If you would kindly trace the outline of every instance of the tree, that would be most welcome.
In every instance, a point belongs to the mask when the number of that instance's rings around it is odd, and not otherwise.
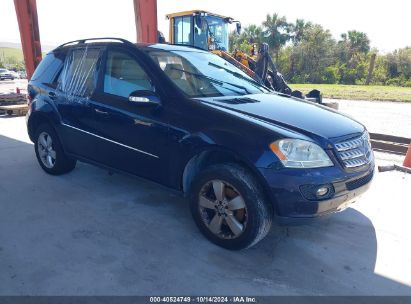
[[[293,45],[290,59],[294,64],[291,79],[294,82],[298,82],[305,83],[303,82],[320,83],[324,81],[324,75],[329,74],[332,72],[328,67],[333,66],[336,62],[333,51],[335,47],[336,43],[331,34],[328,30],[324,30],[320,25],[315,24],[306,29],[306,30],[301,41],[298,45]],[[328,76],[327,81],[330,82],[328,78],[332,76]]]
[[[398,66],[399,72],[403,75],[404,79],[410,79],[411,77],[411,47],[405,47],[407,48],[399,49],[398,52]]]
[[[360,84],[366,83],[370,68],[371,58],[375,55],[375,67],[369,82],[375,84],[407,86],[411,86],[411,47],[400,49],[384,55],[380,54],[377,49],[371,49],[370,40],[366,33],[354,30],[342,34],[337,43],[332,37],[330,32],[319,25],[298,18],[294,23],[288,23],[285,17],[281,17],[277,14],[267,15],[261,26],[252,24],[245,28],[240,36],[234,32],[230,33],[230,50],[238,49],[244,52],[249,53],[254,43],[260,44],[266,42],[275,56],[277,68],[288,81],[296,83],[327,83]]]
[[[266,39],[265,40],[268,44],[271,49],[273,49],[277,61],[278,61],[279,51],[291,38],[289,34],[290,30],[289,24],[287,22],[285,16],[281,17],[275,13],[271,15],[267,14],[266,19],[263,23],[263,28],[265,32]]]
[[[376,63],[376,69],[378,72],[378,76],[376,80],[380,83],[387,85],[406,86],[411,86],[411,47],[407,47],[405,48],[396,50],[391,53],[384,55],[379,58]]]
[[[350,50],[353,55],[358,54],[367,54],[370,50],[370,41],[366,33],[361,32],[354,30],[352,31],[348,31],[348,35],[349,47]]]
[[[371,56],[367,56],[370,49],[370,41],[368,37],[365,33],[353,30],[341,35],[341,39],[338,43],[336,49],[336,56],[339,60],[339,82],[346,84],[353,84],[364,81],[367,75],[368,67]]]
[[[238,35],[237,31],[234,30],[229,33],[229,51],[232,52],[237,48],[238,48],[240,36]]]
[[[254,24],[252,24],[245,28],[241,36],[242,39],[246,39],[250,44],[255,43],[260,44],[262,41],[263,36],[262,35],[262,29],[261,27]]]
[[[243,29],[242,33],[239,36],[236,31],[231,32],[229,38],[230,50],[238,49],[244,52],[249,53],[252,48],[252,44],[256,43],[257,44],[261,44],[263,38],[262,31],[262,27],[252,24]]]
[[[306,31],[312,26],[312,23],[310,22],[305,22],[305,20],[303,19],[297,19],[295,23],[296,24],[292,24],[288,25],[290,26],[291,36],[290,34],[291,39],[295,45],[300,43],[302,40]]]

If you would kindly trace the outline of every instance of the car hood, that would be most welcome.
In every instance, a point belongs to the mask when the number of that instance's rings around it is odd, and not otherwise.
[[[254,94],[250,95],[227,97],[199,98],[206,104],[212,105],[218,108],[223,108],[246,115],[254,119],[262,120],[268,123],[289,129],[308,136],[313,135],[330,140],[358,133],[364,132],[365,128],[362,124],[330,108],[314,103],[291,97],[286,97],[276,94]]]

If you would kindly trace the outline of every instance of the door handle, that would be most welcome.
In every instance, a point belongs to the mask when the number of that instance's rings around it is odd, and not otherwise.
[[[48,93],[49,98],[53,100],[57,98],[57,97],[56,93],[55,93],[51,91],[51,92]]]
[[[110,114],[109,113],[105,111],[97,109],[94,109],[95,112],[99,114],[106,115]]]

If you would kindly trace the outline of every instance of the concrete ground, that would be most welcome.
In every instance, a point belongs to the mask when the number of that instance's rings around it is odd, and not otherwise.
[[[411,139],[411,102],[393,102],[373,101],[351,100],[336,100],[326,99],[326,101],[331,101],[339,103],[339,111],[350,116],[364,124],[370,132],[406,137]]]
[[[238,252],[227,251],[210,243],[200,234],[191,218],[186,201],[177,194],[150,182],[116,174],[111,176],[101,169],[82,163],[70,174],[56,177],[45,174],[37,164],[32,145],[26,136],[24,118],[0,118],[0,295],[205,295],[209,294],[228,295],[411,295],[411,212],[410,195],[411,175],[398,172],[386,172],[377,175],[371,189],[349,209],[328,219],[305,226],[286,228],[274,228],[267,238],[251,249]],[[379,153],[377,157],[385,162],[400,161]]]
[[[16,92],[16,88],[22,89],[22,90],[26,91],[27,87],[27,79],[17,79],[13,80],[1,80],[0,83],[0,93],[5,93]]]

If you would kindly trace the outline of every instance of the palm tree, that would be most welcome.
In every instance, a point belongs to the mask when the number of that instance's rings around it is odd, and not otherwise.
[[[251,43],[257,43],[257,44],[261,43],[262,39],[262,29],[261,27],[254,24],[252,24],[245,28],[244,27],[243,37],[249,41]]]
[[[354,30],[352,31],[348,31],[348,34],[349,46],[353,54],[363,53],[367,54],[369,52],[370,48],[370,41],[366,33]]]
[[[279,17],[277,13],[275,13],[271,16],[267,13],[266,19],[263,23],[265,34],[266,40],[269,46],[273,49],[276,56],[278,62],[278,54],[281,47],[285,45],[290,38],[289,31],[290,33],[290,27],[287,22],[285,17]]]
[[[296,19],[296,20],[295,24],[290,24],[290,26],[292,34],[292,38],[293,42],[295,45],[300,43],[302,40],[307,29],[311,27],[313,23],[309,22],[305,22],[305,20],[303,19]]]

